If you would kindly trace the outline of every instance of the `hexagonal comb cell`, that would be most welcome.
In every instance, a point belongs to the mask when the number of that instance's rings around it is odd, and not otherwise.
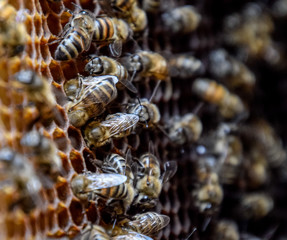
[[[68,199],[67,198],[71,195],[69,184],[65,178],[59,177],[58,176],[58,180],[56,186],[57,195],[59,199],[60,200],[64,202]]]
[[[70,216],[67,208],[65,204],[61,203],[58,206],[57,210],[57,214],[58,222],[60,228],[65,229],[68,224],[69,224],[70,220]]]
[[[82,157],[81,153],[73,149],[70,153],[69,158],[74,169],[77,173],[82,173],[85,167],[84,166],[84,159]]]
[[[58,128],[56,128],[53,133],[53,139],[57,146],[59,150],[64,151],[67,149],[68,142],[64,131],[62,129]]]
[[[72,200],[69,207],[69,211],[70,211],[73,222],[77,225],[80,225],[82,222],[84,217],[83,213],[84,209],[82,208],[82,204],[77,200],[76,199],[72,199]]]
[[[79,130],[72,126],[71,125],[68,129],[68,136],[71,142],[71,144],[75,149],[80,150],[82,146],[82,139],[81,132]]]

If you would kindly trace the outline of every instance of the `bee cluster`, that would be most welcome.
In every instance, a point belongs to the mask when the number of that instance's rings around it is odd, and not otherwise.
[[[286,22],[287,0],[268,1],[261,3],[225,0],[215,1],[131,0],[46,0],[18,1],[0,0],[0,169],[1,173],[0,230],[4,239],[228,239],[283,239],[287,237],[284,200],[287,196],[284,192],[287,180],[287,159],[284,134],[284,121],[276,119],[279,114],[276,109],[284,109],[284,76],[286,72],[285,33],[280,31]],[[281,107],[274,107],[280,97],[283,103]]]

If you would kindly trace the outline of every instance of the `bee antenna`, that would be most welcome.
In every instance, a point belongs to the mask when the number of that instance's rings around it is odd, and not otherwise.
[[[172,140],[169,136],[168,134],[163,127],[157,124],[156,127],[169,139],[172,143]]]
[[[80,10],[82,10],[82,7],[79,5],[73,2],[70,3],[76,8]]]
[[[153,99],[156,94],[157,91],[161,82],[161,80],[158,80],[153,92],[149,100],[149,102],[152,102]]]
[[[204,102],[201,102],[198,104],[197,105],[193,111],[192,112],[193,114],[198,115],[199,111],[200,112],[204,105]]]
[[[68,14],[74,15],[73,11],[68,8],[67,9],[65,6],[64,11],[70,13]]]
[[[207,217],[204,221],[203,223],[202,230],[203,232],[206,231],[207,228],[211,220],[211,217]]]
[[[135,77],[136,73],[136,70],[134,70],[132,75],[130,79],[130,82],[132,82]]]
[[[195,226],[192,231],[185,240],[188,240],[194,233],[197,229]]]
[[[114,229],[117,221],[117,219],[115,218],[112,229],[112,233]]]

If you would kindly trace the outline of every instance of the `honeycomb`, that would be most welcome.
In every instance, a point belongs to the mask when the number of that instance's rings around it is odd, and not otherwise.
[[[115,148],[110,145],[95,149],[89,149],[84,141],[81,130],[69,124],[66,108],[67,102],[63,87],[64,83],[80,74],[87,75],[84,70],[88,54],[95,52],[96,46],[92,44],[91,49],[73,60],[61,62],[53,58],[58,43],[57,39],[71,16],[65,9],[74,9],[78,6],[94,11],[96,4],[91,0],[60,1],[36,0],[8,0],[26,26],[27,34],[27,43],[23,53],[12,57],[2,54],[0,58],[0,96],[1,136],[0,147],[10,146],[18,152],[26,154],[19,140],[39,114],[36,108],[23,108],[28,101],[26,92],[16,90],[12,76],[22,69],[32,69],[41,75],[46,77],[56,98],[59,117],[53,121],[44,125],[38,122],[32,127],[42,130],[43,134],[55,142],[65,172],[51,188],[41,189],[41,205],[28,214],[17,208],[12,211],[7,211],[10,202],[18,196],[15,189],[5,188],[0,204],[0,239],[55,239],[75,237],[88,222],[97,222],[99,217],[96,205],[92,204],[87,208],[74,196],[70,187],[70,182],[74,175],[88,170],[93,172],[97,170],[93,163],[94,159],[102,159]],[[156,129],[151,129],[113,142],[114,147],[125,154],[128,147],[132,149],[132,155],[137,157],[148,151],[148,145],[151,140],[162,163],[171,160],[176,160],[178,164],[178,172],[163,188],[156,211],[170,216],[170,223],[155,239],[187,239],[196,227],[196,230],[188,239],[213,239],[212,233],[219,219],[227,218],[236,221],[240,232],[275,239],[285,239],[287,235],[285,193],[286,181],[279,181],[274,173],[266,186],[257,187],[254,191],[266,191],[273,196],[275,203],[274,210],[265,218],[258,220],[242,220],[234,210],[238,204],[239,195],[253,191],[248,185],[248,177],[239,179],[235,186],[224,185],[224,198],[219,210],[211,215],[201,214],[195,209],[191,192],[196,182],[196,162],[193,145],[181,147],[173,146],[164,133]],[[223,20],[229,15],[240,12],[248,1],[240,1],[222,0],[218,1],[196,0],[191,2],[203,17],[197,30],[187,35],[168,36],[161,33],[159,15],[148,14],[149,39],[145,42],[141,36],[135,36],[138,46],[162,53],[175,53],[191,52],[207,66],[207,53],[222,46],[235,55],[238,49],[240,55],[256,75],[258,83],[254,91],[255,96],[251,101],[249,97],[243,99],[248,102],[252,117],[264,118],[270,121],[285,144],[287,139],[285,123],[286,117],[286,69],[283,61],[276,61],[266,53],[269,49],[260,48],[260,53],[252,53],[246,58],[242,57],[246,49],[243,43],[228,44],[224,39]],[[192,112],[201,101],[192,93],[192,84],[195,78],[187,79],[172,78],[172,96],[166,94],[170,87],[165,82],[161,84],[153,101],[159,107],[162,118],[162,124],[173,116]],[[224,121],[216,114],[217,108],[205,105],[199,115],[202,120],[205,134],[215,129],[219,122]],[[284,42],[286,42],[286,34],[280,30],[286,23],[286,18],[274,17],[273,38],[283,49],[280,53],[284,54]],[[149,79],[136,83],[140,98],[150,98],[156,83]],[[132,95],[126,90],[120,90],[116,102],[124,105]],[[166,1],[166,9],[191,3],[183,1]],[[137,51],[133,46],[128,45],[123,48],[123,54]],[[265,1],[268,7],[272,7],[273,1]],[[105,47],[100,53],[107,54]],[[268,45],[272,39],[266,37]],[[275,47],[273,54],[279,54]],[[210,77],[208,72],[203,76]],[[119,108],[115,103],[115,109]]]

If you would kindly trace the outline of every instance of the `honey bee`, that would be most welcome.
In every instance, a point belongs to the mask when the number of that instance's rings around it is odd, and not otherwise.
[[[240,130],[242,135],[250,142],[255,143],[263,153],[265,153],[266,158],[271,168],[278,168],[283,166],[286,162],[286,152],[283,146],[282,142],[272,126],[266,121],[262,119],[259,119],[248,125],[243,126]]]
[[[223,191],[222,187],[219,182],[219,177],[216,170],[217,168],[217,160],[214,156],[204,155],[200,156],[197,162],[196,173],[196,177],[197,181],[193,190],[191,194],[193,198],[194,202],[194,206],[197,208],[200,213],[204,213],[208,215],[212,214],[217,211],[223,199]]]
[[[100,0],[99,2],[102,8],[108,13],[119,18],[122,18],[128,22],[132,30],[135,32],[143,31],[146,28],[147,24],[147,17],[145,11],[138,7],[137,1],[133,0],[107,0],[109,1]]]
[[[115,76],[105,75],[107,76],[96,76],[98,77],[89,76],[84,78],[80,76],[78,79],[79,83],[78,84],[82,85],[81,90],[77,91],[78,96],[75,97],[75,101],[71,104],[68,105],[68,116],[71,124],[77,127],[81,127],[91,118],[98,116],[104,112],[106,106],[117,97],[117,92],[116,85],[118,82],[118,78]],[[71,91],[73,83],[66,88],[66,90]],[[72,92],[68,92],[69,94]]]
[[[90,47],[95,29],[94,23],[94,19],[91,13],[87,10],[81,10],[80,12],[75,14],[67,25],[65,26],[63,39],[58,46],[55,52],[55,59],[61,61],[69,60],[77,57],[81,53],[88,50]]]
[[[238,177],[243,160],[243,147],[240,138],[237,136],[232,135],[228,135],[227,137],[226,135],[226,140],[227,152],[226,157],[223,162],[220,168],[219,174],[220,178],[220,182],[223,184],[233,184],[237,178]]]
[[[0,162],[1,182],[1,186],[0,190],[4,189],[6,185],[11,185],[16,187],[19,193],[19,199],[11,204],[10,208],[14,208],[16,206],[20,206],[25,213],[29,213],[31,211],[39,204],[40,198],[39,192],[42,186],[35,172],[33,167],[28,160],[24,156],[17,153],[11,149],[7,147],[0,149]]]
[[[212,160],[216,160],[215,158],[220,158],[221,158],[220,164],[218,166],[222,167],[221,163],[222,165],[223,160],[227,157],[229,144],[228,138],[233,132],[231,131],[236,131],[238,127],[234,124],[224,123],[224,122],[219,124],[215,130],[210,132],[206,135],[201,138],[199,142],[200,142],[205,149],[204,148],[203,154],[207,156],[211,155],[216,157]],[[214,161],[210,161],[214,163],[216,162]]]
[[[38,131],[34,130],[27,133],[22,137],[21,141],[21,145],[27,147],[31,150],[33,155],[35,159],[36,164],[41,172],[40,178],[44,178],[43,179],[45,183],[46,178],[51,179],[56,182],[58,177],[62,172],[62,164],[61,160],[57,154],[57,149],[55,145],[52,141],[41,134]]]
[[[105,173],[115,173],[119,174],[126,175],[128,179],[127,182],[131,181],[132,183],[134,180],[134,175],[131,168],[130,163],[131,162],[130,155],[130,151],[128,151],[127,156],[129,158],[128,160],[124,158],[118,154],[112,154],[108,156],[105,158],[101,167],[102,171]]]
[[[148,25],[148,21],[147,16],[145,11],[137,6],[137,4],[135,4],[132,9],[131,13],[130,20],[127,21],[130,23],[130,26],[134,33],[141,32],[146,29],[147,25]]]
[[[162,22],[167,32],[171,33],[172,34],[186,34],[190,33],[195,30],[198,26],[201,20],[201,16],[200,15],[193,6],[189,5],[185,5],[185,6],[178,7],[162,14]]]
[[[210,173],[208,177],[208,179],[206,179],[206,183],[201,186],[193,191],[192,194],[193,197],[195,202],[194,203],[195,207],[202,213],[211,214],[217,210],[221,203],[223,199],[223,191],[221,185],[219,184],[218,175],[215,173]]]
[[[142,124],[142,126],[143,126],[147,128],[154,126],[160,121],[160,117],[161,117],[158,107],[147,99],[143,98],[144,99],[131,99],[128,104],[126,109],[127,113],[137,115],[139,118],[138,122]]]
[[[135,232],[129,232],[128,234],[116,236],[111,238],[111,240],[151,240],[153,239],[145,235]]]
[[[161,0],[143,0],[142,5],[143,8],[146,12],[151,13],[155,13],[159,12],[159,11],[161,7]]]
[[[156,156],[149,152],[150,153],[143,154],[138,161],[138,168],[137,175],[136,188],[138,192],[137,196],[135,197],[133,205],[138,205],[145,208],[153,208],[161,192],[163,184],[167,182],[175,173],[177,170],[177,163],[174,161],[165,162],[164,167],[164,171],[161,175],[160,165],[159,161]]]
[[[213,237],[212,238],[212,239],[217,240],[239,240],[240,238],[239,231],[237,226],[235,222],[227,220],[220,220],[216,225]]]
[[[194,81],[192,88],[192,91],[200,98],[204,100],[209,103],[211,103],[218,106],[220,114],[225,118],[230,119],[237,117],[245,117],[247,114],[247,110],[242,101],[238,96],[229,92],[224,86],[219,84],[214,81],[207,79],[203,79],[199,78]]]
[[[119,155],[117,154],[112,154],[105,158],[101,168],[104,173],[114,173],[121,174],[127,176],[127,181],[123,184],[126,186],[122,189],[126,192],[123,192],[125,193],[119,192],[120,197],[116,197],[116,196],[113,198],[119,198],[123,201],[124,211],[125,212],[127,211],[133,201],[135,195],[134,182],[134,175],[132,171],[131,167],[128,162],[131,162],[130,156],[128,151],[127,157],[130,158],[127,160]]]
[[[80,237],[75,239],[82,240],[110,240],[110,238],[108,234],[106,232],[104,228],[98,225],[93,224],[89,224],[84,228],[82,229],[80,235],[78,236]]]
[[[137,1],[135,0],[98,0],[99,3],[102,9],[108,13],[112,15],[116,15],[121,18],[125,18],[129,16],[131,11],[132,11],[133,6],[137,4]]]
[[[58,112],[56,112],[56,100],[54,95],[49,84],[48,80],[40,76],[35,72],[31,70],[22,70],[14,75],[15,79],[22,85],[27,92],[29,101],[33,103],[37,108],[40,113],[41,118],[44,123],[49,122],[53,119],[58,116]]]
[[[155,79],[156,80],[167,80],[169,76],[167,60],[164,57],[157,53],[149,51],[140,51],[135,54],[128,57],[122,58],[122,62],[128,71],[132,72],[136,72],[140,74],[140,77],[150,77]]]
[[[134,130],[134,128],[139,120],[138,116],[134,114],[117,113],[115,114],[111,114],[106,117],[105,121],[100,122],[96,120],[91,122],[85,127],[84,132],[85,137],[84,137],[86,141],[88,146],[92,146],[99,147],[104,145],[110,142],[114,138],[121,138],[130,135]]]
[[[206,161],[207,166],[203,165],[199,167],[202,168],[203,172],[207,172],[212,171],[219,176],[220,182],[224,184],[233,184],[238,177],[242,166],[243,160],[243,148],[241,140],[236,134],[238,128],[236,124],[222,123],[218,125],[215,131],[210,132],[206,135],[202,136],[199,142],[201,145],[197,146],[200,151],[197,152],[203,154],[203,159],[201,160],[203,163]]]
[[[114,195],[118,194],[124,185],[122,185],[127,179],[127,177],[123,175],[119,174],[110,174],[106,173],[96,174],[98,173],[85,172],[74,177],[71,182],[71,186],[72,190],[76,197],[83,201],[92,201],[98,198],[98,197],[110,200]]]
[[[286,0],[278,0],[274,2],[271,9],[272,13],[272,15],[276,17],[277,18],[284,18],[285,20],[287,13],[287,4]]]
[[[156,234],[162,229],[168,225],[170,221],[170,219],[168,216],[156,213],[157,212],[146,212],[146,213],[134,215],[131,220],[124,223],[124,227],[135,232],[149,236],[152,236]]]
[[[244,8],[242,13],[238,14],[233,14],[227,17],[224,21],[224,38],[227,43],[234,45],[239,46],[241,51],[245,56],[258,57],[264,57],[266,51],[273,43],[271,35],[274,29],[274,24],[271,17],[267,12],[265,12],[260,4],[256,3],[250,3]]]
[[[202,124],[200,120],[196,115],[192,113],[189,113],[181,117],[178,116],[171,118],[167,125],[168,133],[169,138],[174,144],[181,145],[189,143],[196,142],[199,138],[201,134],[202,130]]]
[[[244,157],[245,159],[243,165],[244,169],[244,174],[245,178],[244,179],[249,189],[257,189],[262,186],[267,184],[270,178],[270,173],[269,171],[267,159],[265,153],[260,150],[262,149],[259,148],[254,144],[250,150],[248,151]]]
[[[256,81],[254,74],[242,63],[229,55],[224,49],[218,49],[211,52],[209,56],[209,61],[210,65],[209,68],[211,73],[217,78],[221,80],[227,85],[229,89],[234,90],[241,88],[247,90],[253,89]]]
[[[104,56],[95,56],[87,63],[85,67],[85,71],[89,72],[92,75],[99,75],[97,76],[106,75],[113,75],[118,77],[120,83],[124,85],[126,87],[131,91],[137,94],[137,90],[131,82],[129,81],[130,77],[128,72],[122,64],[121,64],[117,61],[111,58]]]
[[[24,22],[20,21],[20,18],[14,6],[10,5],[7,0],[2,0],[0,3],[0,45],[2,45],[1,50],[1,56],[3,50],[3,55],[6,54],[10,57],[20,54],[24,49],[27,42],[27,33],[26,28]]]
[[[273,199],[269,195],[262,193],[251,193],[244,196],[243,196],[240,202],[240,206],[239,207],[241,215],[244,219],[259,219],[264,217],[268,214],[270,213],[273,208],[274,204]]]
[[[95,32],[94,30],[93,41],[94,41],[98,44],[103,45],[109,45],[109,48],[111,53],[114,57],[118,57],[121,55],[122,51],[122,45],[128,38],[132,36],[132,31],[129,26],[125,21],[121,19],[105,17],[100,17],[102,18],[97,18],[94,20]]]
[[[180,55],[175,55],[169,58],[168,60],[169,68],[170,68],[169,72],[171,77],[173,77],[185,79],[193,77],[197,75],[203,71],[203,65],[201,61],[192,56],[185,54],[178,54]]]

